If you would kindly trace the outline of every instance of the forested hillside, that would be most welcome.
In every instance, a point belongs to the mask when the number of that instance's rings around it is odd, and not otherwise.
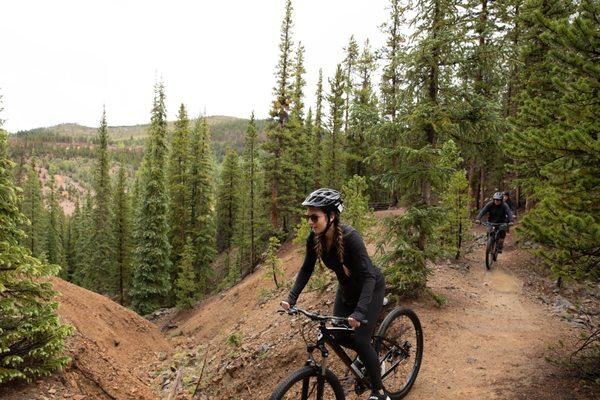
[[[167,121],[165,101],[169,88],[157,81],[148,126],[110,127],[110,113],[98,109],[98,129],[68,124],[11,134],[0,143],[0,194],[9,193],[10,207],[0,209],[0,217],[10,225],[8,233],[0,227],[0,240],[27,257],[22,262],[48,273],[60,266],[58,277],[108,297],[144,316],[166,307],[188,309],[215,292],[232,286],[265,265],[275,280],[283,274],[276,250],[298,237],[301,242],[308,233],[301,204],[306,195],[318,187],[341,189],[345,201],[344,222],[368,230],[370,208],[403,208],[385,221],[384,233],[378,236],[376,262],[385,275],[389,293],[394,299],[427,296],[435,262],[463,257],[472,219],[496,191],[509,191],[518,210],[520,225],[513,231],[532,254],[531,264],[547,272],[558,286],[574,281],[593,287],[600,281],[600,121],[600,3],[595,0],[445,0],[391,1],[381,28],[387,40],[380,48],[350,37],[332,76],[324,76],[321,69],[316,87],[306,86],[305,48],[294,30],[294,10],[291,0],[286,0],[279,38],[272,39],[279,49],[268,120],[189,115],[185,104],[180,104],[177,121]],[[598,360],[598,327],[593,325],[585,350]],[[14,262],[0,252],[0,271]],[[14,357],[8,360],[18,371],[23,362]],[[12,372],[7,379],[0,368],[0,382],[21,376]],[[7,359],[0,339],[0,365]],[[308,92],[315,93],[314,105],[306,102]],[[7,284],[0,278],[0,296]]]

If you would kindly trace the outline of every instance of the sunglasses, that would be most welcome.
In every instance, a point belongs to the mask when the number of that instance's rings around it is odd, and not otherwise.
[[[315,214],[307,214],[309,215],[304,215],[304,217],[308,223],[309,218],[313,223],[315,223],[319,220],[320,216],[321,215]]]

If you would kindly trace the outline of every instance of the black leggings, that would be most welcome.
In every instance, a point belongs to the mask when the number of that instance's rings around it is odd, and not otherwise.
[[[385,291],[385,284],[381,283],[375,287],[371,302],[368,307],[366,318],[368,322],[367,324],[362,324],[355,331],[354,336],[340,335],[336,338],[341,345],[357,352],[365,366],[372,385],[372,390],[378,391],[382,389],[381,373],[378,356],[371,344],[371,338],[383,306],[383,302]],[[333,311],[334,316],[348,317],[354,310],[356,306],[345,304],[342,299],[341,290],[338,286]]]

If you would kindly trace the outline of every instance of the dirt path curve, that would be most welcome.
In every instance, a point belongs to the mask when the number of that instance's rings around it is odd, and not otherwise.
[[[417,312],[422,320],[425,338],[425,350],[423,363],[419,378],[407,399],[461,399],[465,398],[488,399],[557,399],[556,395],[540,384],[542,376],[552,373],[552,369],[544,358],[549,345],[555,344],[559,338],[569,336],[570,327],[525,295],[522,281],[506,269],[509,264],[521,262],[522,254],[514,247],[514,235],[510,234],[506,242],[505,251],[489,272],[484,269],[484,247],[480,246],[467,256],[468,268],[452,268],[447,265],[437,266],[429,285],[436,294],[443,295],[448,301],[447,305],[440,309],[421,303],[410,304]]]

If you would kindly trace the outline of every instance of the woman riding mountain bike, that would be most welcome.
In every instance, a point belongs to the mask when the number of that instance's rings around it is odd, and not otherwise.
[[[335,273],[339,284],[335,299],[333,312],[335,316],[347,318],[348,324],[355,329],[355,334],[350,337],[346,336],[339,337],[340,344],[356,351],[365,367],[370,379],[372,392],[368,400],[391,400],[384,391],[382,382],[379,358],[371,343],[371,338],[383,306],[385,287],[385,280],[380,270],[373,265],[360,234],[350,226],[340,224],[340,214],[344,208],[340,192],[332,189],[322,188],[311,193],[301,205],[307,207],[306,218],[312,230],[307,239],[305,260],[297,276],[296,281],[286,301],[281,302],[282,307],[287,310],[294,305],[312,274],[317,260]]]

